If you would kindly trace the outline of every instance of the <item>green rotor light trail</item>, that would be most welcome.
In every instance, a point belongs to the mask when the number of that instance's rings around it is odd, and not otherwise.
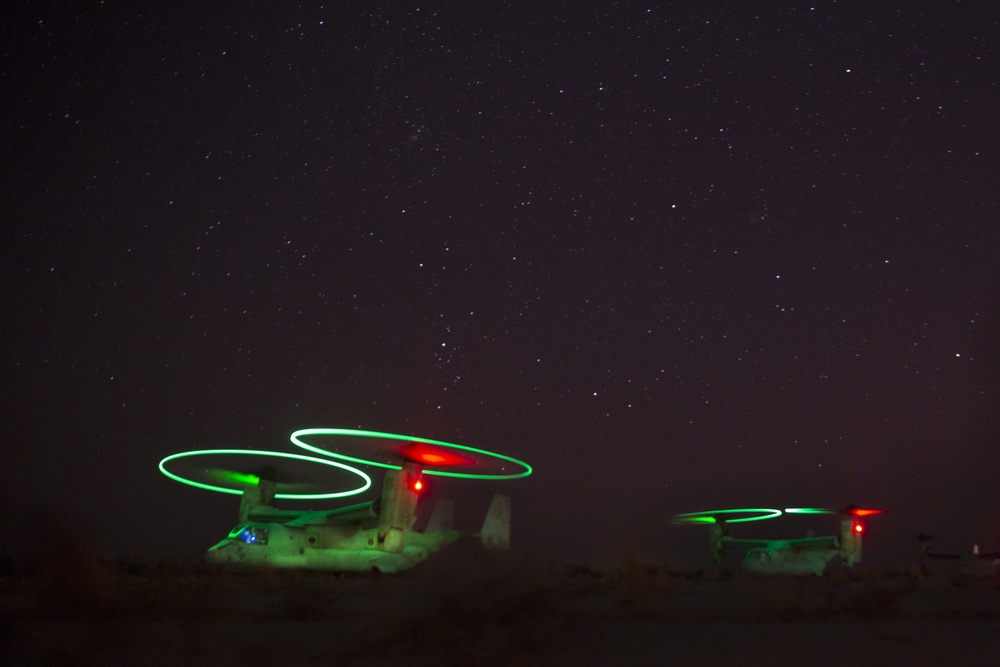
[[[201,489],[241,496],[243,490],[208,484],[170,472],[166,467],[166,463],[189,457],[215,455],[243,455],[275,457],[320,464],[340,469],[355,474],[363,480],[358,488],[346,491],[323,493],[276,493],[274,498],[292,500],[315,500],[340,498],[362,493],[371,487],[372,483],[371,477],[361,470],[340,462],[298,454],[256,450],[218,449],[181,452],[170,455],[161,460],[158,467],[163,474],[173,480]],[[234,473],[233,481],[244,486],[258,482],[258,476]]]
[[[772,519],[781,516],[782,512],[780,509],[762,508],[739,508],[735,509],[714,510],[679,514],[674,519],[680,523],[707,523],[712,524],[717,523],[721,515],[735,514],[739,515],[748,514],[752,516],[743,516],[736,518],[724,518],[725,523],[742,523]]]
[[[241,487],[254,486],[260,483],[261,477],[251,473],[246,473],[229,470],[210,468],[204,470],[205,484],[213,480],[218,480],[224,483],[228,483],[235,484]],[[284,490],[283,493],[291,492],[296,489],[302,489],[309,488],[314,485],[304,482],[290,482],[282,480],[278,483],[278,487]]]
[[[248,486],[257,485],[261,479],[256,475],[226,470],[217,470],[213,469],[208,471],[223,480],[244,486]]]
[[[812,508],[805,507],[801,508],[787,508],[783,511],[787,514],[810,515],[821,515],[836,514],[838,511],[824,508]]]
[[[455,478],[496,480],[528,477],[532,472],[531,465],[517,459],[481,449],[435,440],[396,434],[362,430],[334,428],[311,428],[298,430],[291,434],[290,439],[293,444],[313,452],[347,461],[356,464],[368,465],[395,470],[400,470],[402,466],[370,459],[362,458],[328,450],[304,442],[302,438],[308,436],[345,436],[366,438],[398,442],[401,447],[413,443],[421,443],[453,451],[457,450],[462,454],[469,457],[478,465],[493,459],[499,460],[499,470],[506,470],[504,462],[515,465],[522,469],[516,472],[498,474],[461,472],[436,469],[432,466],[424,467],[423,474]],[[402,458],[398,450],[396,456]]]

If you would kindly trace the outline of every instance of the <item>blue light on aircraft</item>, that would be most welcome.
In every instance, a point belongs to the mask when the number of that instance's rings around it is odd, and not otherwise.
[[[267,528],[264,528],[249,526],[242,531],[239,535],[239,539],[245,543],[250,544],[267,544],[269,532]]]

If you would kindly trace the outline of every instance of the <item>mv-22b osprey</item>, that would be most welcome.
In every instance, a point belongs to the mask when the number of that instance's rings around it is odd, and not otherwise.
[[[273,470],[263,470],[257,484],[245,488],[241,500],[239,522],[226,538],[208,550],[204,558],[209,564],[251,567],[265,566],[346,572],[376,572],[391,573],[408,569],[426,559],[430,555],[463,538],[478,538],[486,549],[509,549],[510,521],[510,497],[498,494],[494,496],[479,534],[454,530],[452,526],[454,504],[447,500],[438,500],[424,532],[413,531],[419,496],[424,484],[419,466],[409,460],[400,469],[386,472],[381,499],[335,509],[315,511],[282,510],[275,506],[275,482]]]
[[[843,564],[848,568],[861,561],[862,541],[865,529],[862,518],[884,513],[888,510],[866,509],[851,505],[839,510],[812,508],[764,509],[718,510],[677,515],[678,523],[710,523],[710,540],[713,563],[722,567],[728,550],[741,549],[746,551],[742,564],[743,568],[751,572],[766,574],[821,575],[830,560],[839,555]],[[783,539],[760,539],[731,537],[727,529],[727,523],[778,517],[783,514],[841,514],[847,517],[841,521],[839,534],[833,535]],[[740,515],[759,513],[751,518],[727,519],[731,512]]]
[[[247,450],[201,450],[170,455],[160,462],[160,470],[172,479],[210,490],[241,495],[238,524],[223,540],[209,549],[204,558],[210,564],[240,567],[296,568],[344,572],[397,572],[411,568],[456,541],[470,538],[479,540],[486,549],[508,549],[510,541],[510,498],[495,494],[479,533],[465,532],[453,529],[454,504],[447,500],[438,500],[423,532],[415,529],[418,502],[425,487],[425,475],[489,479],[508,479],[530,475],[531,467],[518,459],[449,443],[378,432],[343,429],[303,429],[291,435],[294,444],[325,455],[323,459],[293,454]],[[290,493],[308,485],[292,483],[288,474],[282,475],[271,464],[257,469],[255,475],[199,466],[185,476],[167,469],[196,457],[237,455],[270,456],[335,466],[364,479],[362,487],[348,492],[329,494]],[[387,468],[380,499],[332,509],[302,511],[277,508],[276,499],[307,499],[341,497],[366,490],[371,484],[370,476],[344,462]],[[343,449],[327,450],[305,443],[303,436],[340,436],[338,442],[361,443],[366,454],[375,449],[374,458],[367,459],[343,455]],[[512,473],[515,464],[524,470]]]

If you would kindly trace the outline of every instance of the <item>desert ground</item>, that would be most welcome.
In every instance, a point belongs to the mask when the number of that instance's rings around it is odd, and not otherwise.
[[[190,565],[64,557],[29,568],[7,568],[0,580],[1,649],[5,665],[641,665],[665,664],[700,665],[905,665],[992,664],[1000,649],[1000,581],[951,571],[926,574],[859,571],[835,571],[823,577],[758,577],[731,571],[676,572],[625,557],[619,566],[604,568],[539,563],[524,555],[446,552],[406,574],[354,575],[274,570],[235,572]]]

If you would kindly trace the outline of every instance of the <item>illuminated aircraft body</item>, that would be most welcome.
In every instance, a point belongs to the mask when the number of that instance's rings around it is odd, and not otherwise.
[[[727,521],[725,517],[730,512],[768,512],[763,518],[772,518],[782,515],[782,510],[721,510],[680,515],[676,518],[683,523],[709,523],[711,548],[714,563],[719,566],[723,565],[727,552],[732,549],[742,549],[747,550],[741,566],[748,571],[762,574],[821,575],[831,560],[839,555],[844,565],[850,567],[861,560],[862,537],[865,529],[860,518],[881,513],[885,510],[868,510],[850,506],[840,511],[811,508],[792,508],[784,511],[790,514],[817,514],[840,513],[850,517],[841,522],[839,535],[785,539],[759,539],[730,537],[726,527],[727,523],[735,523],[742,519]]]
[[[933,552],[930,548],[931,535],[921,534],[917,539],[920,544],[920,571],[922,575],[927,575],[930,571],[930,561],[942,562],[951,565],[951,571],[976,576],[985,576],[1000,577],[1000,551],[984,553],[980,551],[978,544],[973,546],[970,554]]]
[[[839,555],[846,566],[851,566],[860,561],[863,528],[853,520],[843,520],[840,535],[786,539],[756,539],[734,538],[727,535],[721,523],[712,525],[711,532],[713,559],[716,565],[722,565],[727,550],[734,548],[747,549],[742,564],[743,568],[751,572],[767,574],[821,575],[830,560]]]
[[[292,568],[346,572],[396,572],[414,567],[432,554],[461,539],[478,539],[486,549],[509,549],[510,534],[510,497],[495,494],[480,533],[457,531],[452,526],[454,507],[450,501],[438,501],[424,531],[413,530],[425,474],[468,479],[514,479],[531,475],[531,466],[512,457],[445,442],[379,432],[345,429],[302,429],[290,435],[293,443],[323,457],[269,451],[221,449],[179,452],[160,461],[159,468],[170,479],[207,490],[241,496],[239,524],[205,554],[207,563],[226,566]],[[295,481],[295,474],[286,470],[280,481],[273,465],[266,464],[254,475],[225,466],[218,468],[197,462],[220,458],[280,459],[286,467],[321,464],[324,472],[352,475],[361,486],[341,491],[318,493],[312,482]],[[309,500],[341,498],[363,492],[372,486],[370,476],[345,462],[387,469],[380,499],[335,509],[302,511],[277,509],[276,499]],[[322,448],[304,439],[332,438],[332,447]]]
[[[377,572],[392,573],[408,569],[423,561],[430,555],[462,538],[478,538],[487,549],[509,549],[510,504],[508,496],[495,495],[479,534],[452,530],[453,503],[445,500],[438,501],[424,533],[412,530],[416,517],[416,507],[422,483],[419,467],[408,462],[401,470],[387,472],[380,500],[331,510],[315,511],[290,511],[277,509],[274,504],[274,482],[262,479],[258,485],[244,489],[240,522],[227,537],[207,551],[205,560],[212,564],[240,567],[258,567],[263,566],[344,572]]]

